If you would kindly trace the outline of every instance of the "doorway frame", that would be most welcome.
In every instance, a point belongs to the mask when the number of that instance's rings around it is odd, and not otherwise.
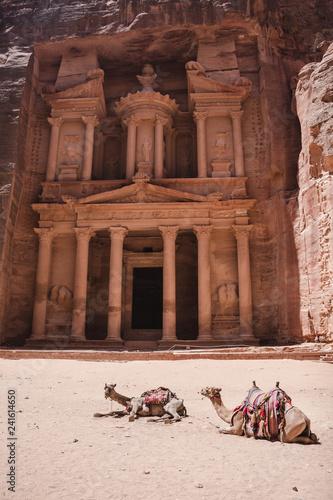
[[[122,325],[123,323],[123,340],[160,340],[162,337],[162,329],[132,329],[132,310],[133,288],[133,268],[140,268],[161,267],[163,270],[163,251],[157,252],[144,252],[124,251],[123,255],[124,271],[123,302],[124,305],[123,310]]]

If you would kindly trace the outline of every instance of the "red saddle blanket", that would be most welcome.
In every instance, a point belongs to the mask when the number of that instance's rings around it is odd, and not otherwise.
[[[290,397],[281,389],[277,387],[267,393],[265,393],[255,386],[253,386],[242,404],[234,409],[232,420],[237,412],[243,411],[243,428],[245,436],[251,436],[257,438],[264,438],[272,440],[278,439],[279,432],[285,423],[284,417],[286,412],[292,407]]]
[[[143,402],[147,405],[154,404],[161,404],[166,405],[174,396],[175,398],[175,394],[171,392],[168,388],[160,387],[158,389],[154,389],[149,391],[147,391],[141,395],[141,397],[145,397],[145,401]]]

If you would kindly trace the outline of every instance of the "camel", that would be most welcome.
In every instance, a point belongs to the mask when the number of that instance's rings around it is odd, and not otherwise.
[[[104,390],[106,399],[109,398],[126,407],[127,413],[129,412],[129,421],[133,421],[140,416],[154,416],[163,417],[163,419],[166,423],[170,423],[170,415],[174,420],[172,421],[177,421],[181,420],[181,416],[187,416],[186,409],[183,404],[183,401],[179,399],[168,390],[168,397],[170,398],[166,404],[160,403],[150,403],[149,406],[145,403],[147,392],[138,397],[130,398],[132,397],[123,396],[115,391],[116,384],[105,384]],[[111,414],[95,414],[95,416],[105,416]],[[124,411],[123,414],[127,414]]]
[[[276,439],[283,443],[317,444],[319,441],[317,437],[310,429],[310,419],[300,410],[296,407],[292,406],[290,398],[279,387],[279,382],[276,383],[276,388],[269,393],[269,398],[274,391],[278,396],[276,405],[279,405],[282,400],[283,409],[280,419],[280,423],[275,429],[276,432],[271,434],[262,431],[272,414],[270,413],[264,417],[265,423],[261,418],[267,398],[260,404],[257,407],[256,404],[251,405],[250,400],[251,394],[260,394],[265,396],[256,385],[254,380],[253,386],[249,391],[248,395],[243,404],[232,410],[226,408],[221,398],[221,388],[208,387],[201,390],[202,395],[210,399],[219,417],[224,421],[230,425],[230,428],[223,428],[219,429],[220,433],[224,434],[252,436],[256,438],[261,437],[272,440]]]

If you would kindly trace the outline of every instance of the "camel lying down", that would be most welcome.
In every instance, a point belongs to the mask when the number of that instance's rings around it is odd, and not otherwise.
[[[220,433],[259,438],[265,438],[271,440],[279,440],[283,443],[292,443],[315,444],[319,442],[318,438],[310,429],[310,420],[302,411],[291,405],[291,401],[287,394],[279,388],[279,383],[277,382],[275,389],[266,394],[261,391],[253,381],[253,386],[249,391],[247,396],[241,405],[232,410],[227,409],[224,405],[221,398],[221,389],[213,387],[202,389],[201,394],[210,399],[219,417],[227,423],[230,424],[230,428],[224,428],[219,430]]]
[[[126,407],[126,411],[122,414],[129,414],[129,421],[133,421],[140,416],[152,416],[163,417],[165,422],[170,422],[170,417],[174,419],[173,421],[181,420],[181,416],[187,416],[186,409],[183,404],[183,400],[178,399],[169,389],[161,388],[155,391],[148,391],[139,397],[133,398],[121,395],[115,391],[116,384],[105,384],[104,390],[106,399],[109,398]],[[163,400],[154,399],[154,396],[158,393],[163,395]],[[113,412],[109,414],[95,414],[95,416],[104,416],[112,414]]]

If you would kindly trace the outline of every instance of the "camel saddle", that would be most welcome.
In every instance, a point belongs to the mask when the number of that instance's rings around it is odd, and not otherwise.
[[[144,393],[140,396],[145,398],[144,404],[148,406],[154,404],[160,404],[164,405],[168,403],[173,397],[177,396],[168,389],[169,388],[159,387],[159,388],[144,392]]]
[[[280,430],[285,424],[284,416],[292,407],[290,397],[280,388],[276,387],[267,393],[263,392],[258,387],[254,386],[249,390],[248,394],[242,404],[233,410],[232,421],[236,413],[242,410],[243,416],[243,430],[245,435],[249,437],[259,438],[263,438],[271,440],[277,440],[279,435]]]

